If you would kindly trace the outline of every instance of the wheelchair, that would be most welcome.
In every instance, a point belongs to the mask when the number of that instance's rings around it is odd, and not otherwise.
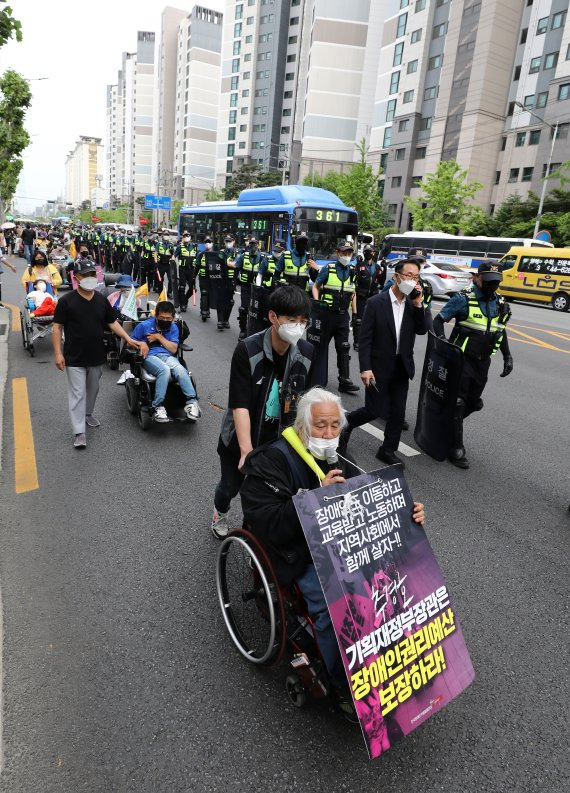
[[[130,373],[125,381],[125,385],[127,406],[130,413],[137,416],[140,428],[145,432],[155,423],[152,416],[152,402],[154,398],[154,385],[157,379],[143,368],[144,358],[135,351],[130,349],[125,345],[122,349],[118,361],[127,360],[130,368]],[[170,421],[190,422],[184,410],[186,400],[180,388],[171,376],[167,390],[164,405]],[[184,359],[183,352],[192,351],[193,347],[183,344],[189,333],[186,323],[176,320],[179,327],[181,343],[178,348],[177,358],[187,370],[195,390],[198,396],[196,382]],[[129,335],[136,323],[126,320],[122,325]]]
[[[279,583],[268,555],[260,540],[245,528],[233,529],[222,542],[218,553],[216,571],[216,585],[221,612],[230,637],[240,654],[249,662],[258,666],[275,666],[281,661],[287,645],[293,654],[285,681],[286,694],[293,705],[301,709],[310,699],[319,700],[328,697],[331,688],[326,669],[315,635],[312,621],[299,588],[296,584],[284,586]]]
[[[54,314],[35,316],[33,310],[26,302],[20,310],[20,322],[23,346],[25,350],[27,350],[31,357],[35,357],[35,342],[53,333],[53,328]],[[55,297],[52,287],[48,285],[47,292],[51,297]],[[33,284],[28,284],[27,291],[33,290]]]

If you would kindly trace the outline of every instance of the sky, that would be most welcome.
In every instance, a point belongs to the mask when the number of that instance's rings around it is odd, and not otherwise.
[[[20,211],[30,211],[49,200],[54,200],[63,193],[65,159],[80,135],[101,137],[105,141],[106,85],[116,83],[123,51],[136,51],[137,30],[155,31],[159,42],[161,12],[165,6],[170,5],[188,11],[197,4],[223,12],[225,5],[224,0],[181,1],[168,4],[160,0],[104,0],[89,4],[83,0],[11,0],[14,16],[22,22],[22,43],[11,41],[0,49],[0,73],[11,67],[29,80],[33,95],[32,105],[26,114],[26,127],[31,137],[31,144],[23,155],[24,164],[17,192],[17,206]]]

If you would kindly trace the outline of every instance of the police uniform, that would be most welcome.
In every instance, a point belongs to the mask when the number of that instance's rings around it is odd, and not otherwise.
[[[360,257],[355,267],[355,278],[356,312],[352,317],[353,333],[353,348],[358,351],[358,344],[360,328],[364,311],[368,298],[378,293],[379,287],[380,266],[373,260],[373,252],[371,246],[365,246],[364,251],[364,256]],[[366,256],[367,252],[371,254],[368,258]]]
[[[226,326],[230,327],[228,320],[231,309],[231,288],[228,276],[227,260],[221,251],[207,250],[202,252],[200,261],[204,263],[208,284],[209,306],[217,311],[217,327],[219,331],[223,331]]]
[[[154,258],[156,247],[156,243],[150,236],[144,236],[140,254],[140,283],[146,283],[148,287],[150,287],[153,275],[154,268]]]
[[[207,262],[206,253],[212,253],[217,256],[216,252],[212,248],[211,252],[204,249],[197,253],[196,260],[196,272],[198,276],[200,291],[200,313],[202,321],[205,322],[210,316],[210,308],[209,285]],[[204,244],[213,241],[208,237],[204,239]]]
[[[174,286],[173,294],[175,306],[179,305],[182,312],[186,311],[189,298],[193,293],[195,289],[195,269],[196,245],[190,241],[185,242],[183,238],[178,244],[175,250],[174,255],[178,262],[178,266],[176,274],[176,283]]]
[[[269,327],[268,311],[269,297],[274,288],[285,263],[284,258],[285,242],[276,240],[273,244],[274,250],[278,251],[278,256],[272,255],[262,257],[259,263],[254,268],[254,278],[251,288],[251,296],[248,316],[247,335],[250,336]]]
[[[254,238],[250,238],[249,245],[254,244],[255,252],[250,249],[239,255],[236,260],[236,279],[240,285],[240,306],[238,310],[239,335],[239,339],[244,339],[247,334],[247,327],[248,313],[250,304],[252,284],[254,279],[254,270],[265,256],[257,247],[257,240]]]
[[[311,311],[311,324],[307,332],[307,338],[315,347],[315,383],[327,388],[328,379],[328,352],[330,340],[334,337],[337,356],[339,391],[346,393],[356,393],[360,388],[350,381],[349,358],[349,312],[355,289],[355,272],[352,264],[344,265],[339,261],[326,263],[320,270],[314,285],[319,291],[319,295],[313,301]],[[341,243],[336,253],[352,251],[352,245]]]
[[[168,273],[168,289],[167,294],[170,299],[172,296],[172,277],[170,267],[174,253],[174,249],[171,243],[167,242],[163,239],[159,238],[155,251],[156,272],[157,276],[156,291],[161,292],[164,287],[164,279]]]
[[[506,325],[511,315],[510,307],[501,295],[484,291],[476,282],[471,290],[466,290],[453,296],[434,320],[434,330],[437,335],[445,337],[443,328],[446,321],[456,319],[449,340],[461,348],[464,354],[464,362],[453,423],[453,432],[449,460],[460,469],[469,467],[463,443],[463,419],[473,412],[481,410],[484,405],[481,397],[487,381],[491,358],[500,349],[504,359],[503,378],[514,369],[506,332]],[[486,284],[498,284],[502,279],[502,274],[494,269],[495,263],[484,262],[479,265],[478,275],[482,277],[484,289]]]
[[[231,236],[225,236],[225,249],[219,253],[223,258],[225,265],[229,301],[228,302],[225,316],[223,320],[224,328],[230,328],[229,320],[235,303],[234,298],[236,286],[236,272],[235,262],[237,254],[235,247],[235,239]]]

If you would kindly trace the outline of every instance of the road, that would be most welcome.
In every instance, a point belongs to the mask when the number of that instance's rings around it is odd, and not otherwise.
[[[0,571],[3,615],[3,767],[0,790],[6,793],[136,792],[143,793],[302,791],[376,791],[561,793],[569,789],[568,736],[568,552],[570,487],[568,481],[568,399],[570,376],[570,314],[515,304],[510,336],[515,368],[511,377],[500,379],[501,361],[493,361],[484,409],[466,422],[465,440],[472,468],[465,472],[421,454],[405,457],[407,478],[414,496],[428,505],[427,531],[451,591],[476,672],[475,683],[449,706],[377,761],[369,763],[359,731],[323,706],[292,709],[284,693],[285,668],[261,671],[249,668],[229,643],[217,604],[213,577],[217,544],[208,530],[218,469],[215,447],[237,328],[218,334],[213,321],[202,325],[194,308],[189,314],[194,350],[189,357],[199,388],[204,416],[198,426],[159,426],[144,434],[128,411],[116,372],[105,371],[97,411],[104,426],[89,431],[87,451],[74,451],[66,406],[65,377],[53,367],[50,341],[39,342],[33,360],[23,351],[19,331],[10,333],[1,482]],[[357,429],[350,444],[363,468],[373,468],[378,440]],[[25,442],[26,406],[20,391],[14,404],[13,386],[25,377],[34,445]],[[4,274],[4,300],[16,304],[21,299],[15,276]],[[410,390],[407,417],[414,425],[418,379]],[[28,472],[35,452],[38,487]],[[20,492],[16,492],[15,452],[19,460]],[[417,362],[423,361],[424,339],[417,344]],[[344,397],[345,405],[358,406],[361,397]],[[402,440],[416,448],[411,431]],[[237,502],[231,516],[239,523]]]

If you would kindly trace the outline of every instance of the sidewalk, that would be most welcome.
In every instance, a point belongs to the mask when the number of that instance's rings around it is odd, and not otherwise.
[[[2,461],[3,417],[4,393],[8,369],[8,342],[11,326],[11,311],[7,308],[0,306],[0,473],[2,469]]]

